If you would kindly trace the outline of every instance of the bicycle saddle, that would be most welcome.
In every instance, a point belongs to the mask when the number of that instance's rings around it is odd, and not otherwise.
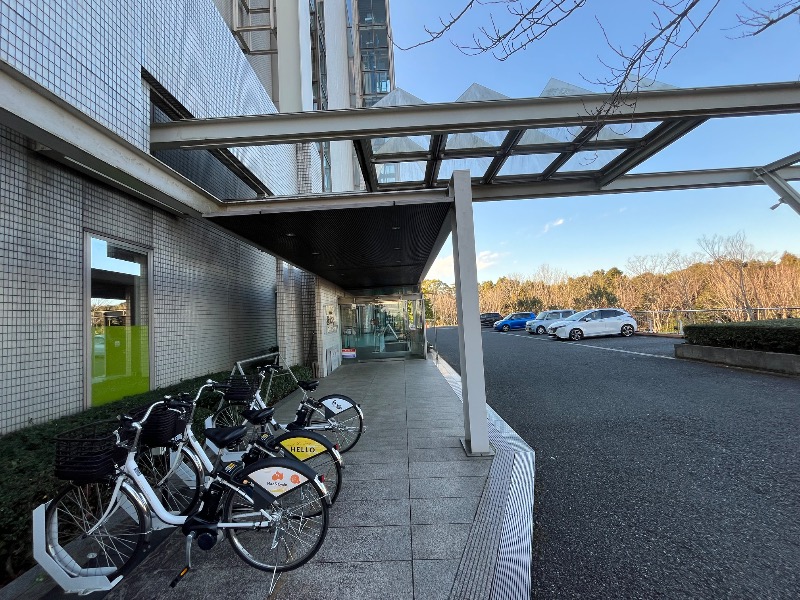
[[[299,387],[306,391],[312,391],[316,390],[319,384],[319,380],[306,380],[302,381],[298,381]]]
[[[248,409],[241,412],[241,415],[249,422],[255,425],[262,425],[268,423],[271,419],[274,413],[275,408],[265,408],[263,409]]]
[[[204,431],[206,438],[210,440],[213,444],[219,448],[225,448],[236,444],[244,438],[248,429],[244,424],[240,426],[215,428],[209,428]]]

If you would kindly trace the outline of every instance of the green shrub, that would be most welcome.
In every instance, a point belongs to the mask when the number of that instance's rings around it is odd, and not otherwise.
[[[684,326],[684,332],[687,343],[701,345],[794,354],[800,354],[800,319],[777,319],[770,320],[721,324],[698,324]]]
[[[0,520],[0,556],[3,572],[0,582],[6,583],[34,565],[32,554],[32,512],[35,507],[53,497],[65,483],[54,477],[55,436],[64,431],[95,421],[115,418],[133,408],[161,399],[165,395],[188,391],[194,396],[198,388],[209,378],[222,382],[228,375],[228,371],[183,381],[179,384],[133,396],[72,415],[10,433],[0,438],[0,455],[3,459],[0,465]],[[218,394],[205,394],[199,401],[194,420],[194,432],[202,432],[204,419],[213,412],[219,401]],[[280,377],[280,385],[273,384],[270,396],[272,405],[296,388],[290,377]],[[311,370],[305,367],[291,367],[299,380],[310,378]]]

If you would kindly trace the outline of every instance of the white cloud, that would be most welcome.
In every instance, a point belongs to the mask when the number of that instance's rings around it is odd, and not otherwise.
[[[552,222],[548,223],[544,226],[543,233],[547,233],[552,229],[559,226],[563,225],[565,222],[564,218],[560,218]]]
[[[477,270],[479,271],[495,265],[503,255],[501,253],[488,251],[483,251],[477,254],[476,261]]]
[[[452,255],[436,259],[424,279],[437,279],[449,283],[454,283],[454,260]],[[497,264],[503,256],[505,256],[509,253],[504,253],[489,251],[483,251],[477,254],[476,261],[476,266],[478,271],[484,270]]]
[[[453,256],[449,255],[435,260],[425,278],[426,279],[436,279],[450,283],[454,282],[454,267]]]

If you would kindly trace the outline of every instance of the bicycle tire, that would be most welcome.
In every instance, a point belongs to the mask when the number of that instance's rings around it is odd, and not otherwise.
[[[326,437],[333,443],[338,445],[339,452],[344,453],[352,449],[359,440],[363,432],[363,414],[355,401],[346,396],[337,394],[323,397],[317,401],[320,405],[327,400],[341,399],[350,404],[350,407],[334,415],[326,415],[323,409],[314,409],[309,411],[306,420],[305,427]]]
[[[174,515],[186,515],[191,514],[200,501],[205,473],[197,457],[185,446],[181,446],[178,452],[168,447],[141,448],[135,457],[137,465],[166,510]]]
[[[332,505],[336,500],[341,489],[342,471],[341,461],[331,442],[325,437],[312,431],[302,430],[293,430],[274,437],[273,442],[283,448],[285,452],[309,466],[320,476]],[[302,448],[298,449],[291,442],[298,439],[301,446],[306,446],[306,439],[325,447],[324,451],[308,452]]]
[[[83,576],[107,576],[110,580],[125,572],[126,568],[140,552],[147,536],[146,518],[139,500],[123,485],[115,501],[116,505],[103,524],[95,530],[89,533],[99,520],[108,506],[114,490],[114,480],[104,483],[70,484],[61,489],[48,506],[45,518],[45,534],[47,551],[65,572],[74,577]]]
[[[235,553],[247,564],[259,570],[283,572],[298,568],[310,560],[321,547],[328,529],[328,504],[324,487],[318,481],[313,470],[295,459],[287,458],[271,458],[260,460],[248,466],[239,478],[246,481],[256,470],[268,473],[273,470],[302,475],[305,481],[277,497],[269,508],[260,511],[245,497],[233,491],[227,492],[223,508],[223,523],[244,523],[242,528],[225,528],[228,539]]]

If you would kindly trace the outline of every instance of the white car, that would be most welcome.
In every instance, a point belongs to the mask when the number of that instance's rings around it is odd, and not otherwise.
[[[581,311],[563,320],[555,322],[548,327],[548,333],[560,339],[569,339],[577,341],[587,337],[609,335],[621,335],[627,338],[636,332],[637,326],[635,319],[624,310],[616,308],[604,308],[602,309],[592,309]]]
[[[560,310],[555,310],[541,311],[534,320],[527,321],[524,328],[532,335],[536,334],[541,335],[547,333],[547,327],[555,321],[560,321],[570,316],[576,312],[571,309],[564,309]]]

